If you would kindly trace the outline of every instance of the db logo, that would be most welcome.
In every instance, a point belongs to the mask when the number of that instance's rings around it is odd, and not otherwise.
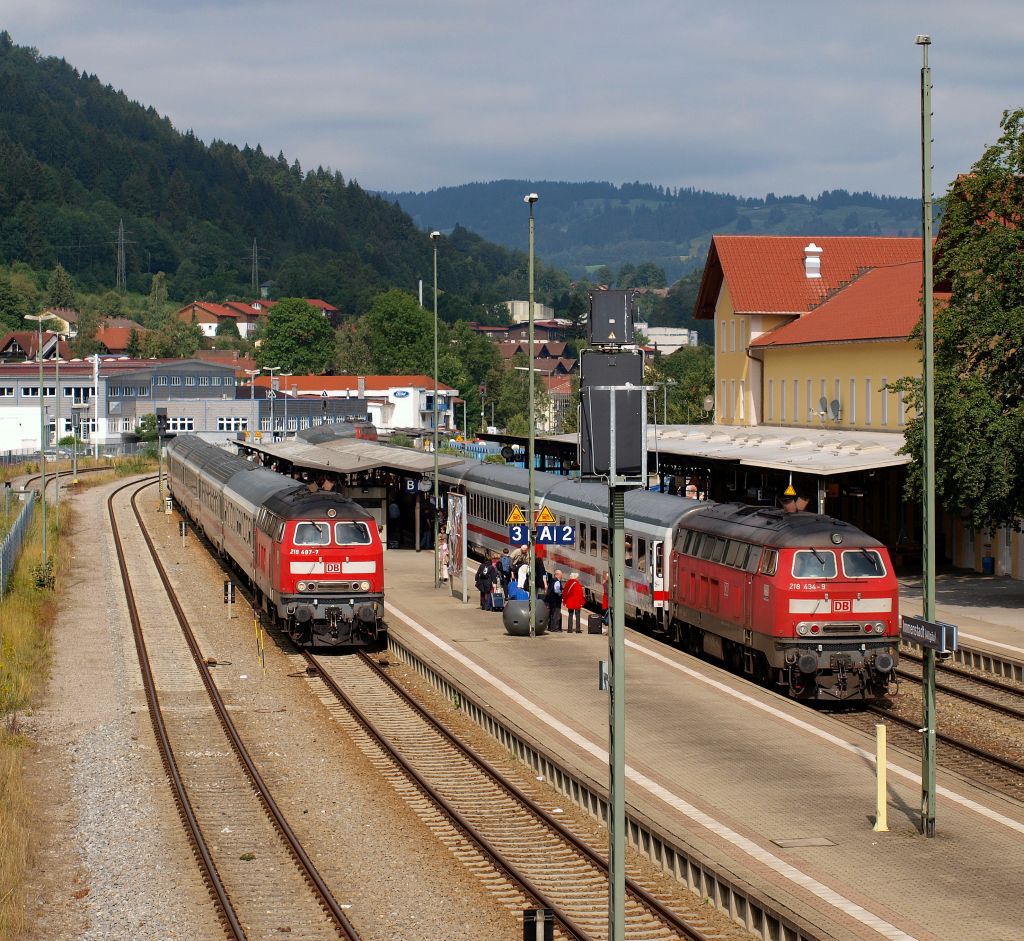
[[[839,599],[837,600],[833,600],[833,613],[852,613],[852,599]]]

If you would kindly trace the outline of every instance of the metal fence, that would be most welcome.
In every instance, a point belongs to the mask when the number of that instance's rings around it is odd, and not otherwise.
[[[0,544],[0,596],[6,593],[10,578],[20,553],[22,543],[33,519],[35,507],[35,500],[31,495],[22,508],[10,529]]]

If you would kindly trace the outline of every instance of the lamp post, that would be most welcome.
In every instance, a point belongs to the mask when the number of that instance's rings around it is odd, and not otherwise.
[[[255,435],[259,428],[258,414],[256,407],[254,395],[255,387],[255,379],[263,370],[259,368],[254,369],[245,369],[244,372],[249,376],[252,419],[252,429],[253,435],[252,440],[255,441]]]
[[[535,501],[535,428],[534,355],[534,271],[535,233],[534,204],[539,198],[538,194],[530,193],[523,197],[529,208],[528,299],[528,343],[529,371],[528,424],[529,428],[528,447],[528,509],[527,514],[529,557],[529,636],[535,637],[536,597],[536,555],[534,509]]]
[[[42,325],[44,321],[58,319],[56,315],[48,312],[40,315],[25,315],[25,319],[37,322],[37,353],[39,364],[40,441],[41,504],[42,510],[42,563],[45,568],[47,562],[46,531],[46,475],[45,456],[46,434],[46,419],[44,401],[44,376],[42,346]]]
[[[60,425],[60,400],[61,394],[59,376],[60,350],[60,343],[64,337],[62,333],[56,332],[57,345],[55,351],[55,448],[57,468],[55,475],[55,515],[58,528],[60,524],[60,493],[59,470],[61,430]]]
[[[438,452],[438,283],[437,271],[439,230],[430,232],[433,250],[433,377],[434,383],[432,405],[433,451],[433,539],[434,561],[434,588],[438,588],[440,584],[440,561],[438,545],[439,529],[439,475]]]
[[[284,400],[284,416],[282,434],[283,439],[287,439],[288,425],[288,401],[289,397],[288,393],[285,393]],[[279,379],[288,379],[292,377],[294,373],[288,372],[282,372]]]
[[[276,386],[277,378],[275,374],[281,371],[281,367],[263,367],[270,375],[270,388],[268,396],[270,400],[270,423],[271,441],[273,442],[276,436],[275,415]]]

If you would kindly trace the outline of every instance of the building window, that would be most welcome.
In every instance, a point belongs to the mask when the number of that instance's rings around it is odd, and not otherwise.
[[[15,394],[15,387],[8,387],[0,387],[0,397],[13,397]]]
[[[785,378],[780,381],[780,422],[786,422],[786,404],[787,384]]]
[[[724,353],[726,350],[727,337],[726,339],[726,320],[720,320],[720,351]]]
[[[792,402],[793,410],[792,415],[794,423],[799,423],[799,381],[795,378],[792,382]]]
[[[720,394],[719,417],[723,422],[727,419],[728,400],[727,389],[727,381],[723,379],[720,382]]]
[[[736,380],[730,380],[729,416],[731,419],[736,417],[737,412],[736,403]]]
[[[880,412],[881,410],[880,421],[882,426],[888,426],[888,407],[889,393],[886,387],[887,383],[886,377],[882,377],[880,390],[881,396]]]
[[[865,416],[864,420],[866,425],[870,425],[872,422],[872,382],[870,378],[864,379],[865,397]]]
[[[168,385],[168,376],[156,376],[156,384],[162,386]]]
[[[745,420],[745,380],[739,380],[739,401],[738,406],[739,410],[738,417],[741,422]]]
[[[815,410],[813,403],[812,380],[808,379],[806,381],[807,414],[809,422],[813,422]]]
[[[135,394],[140,397],[149,397],[150,393],[149,387],[137,387],[135,390]]]
[[[902,389],[897,392],[898,418],[899,426],[904,426],[906,417],[905,408],[904,393]]]
[[[199,386],[208,386],[210,383],[210,376],[199,376]]]
[[[196,386],[196,378],[193,376],[186,376],[184,379],[184,385],[189,386]]]
[[[225,376],[223,379],[223,386],[235,386],[235,378],[232,376]]]
[[[170,384],[173,386],[180,386],[182,383],[182,376],[170,376]]]
[[[29,398],[39,398],[39,386],[31,386],[22,388],[22,396]],[[44,387],[44,397],[56,397],[56,391],[55,387]]]
[[[848,416],[850,424],[856,423],[857,419],[857,399],[856,395],[857,387],[857,382],[855,378],[850,378],[850,394],[848,406]]]
[[[217,418],[217,431],[243,431],[248,430],[248,419],[244,417],[234,416],[221,416]]]
[[[736,321],[732,319],[729,323],[729,344],[730,352],[735,352],[736,346]]]
[[[221,376],[212,376],[211,379],[211,385],[216,386],[221,386]]]
[[[766,417],[768,421],[772,421],[774,418],[774,380],[768,380],[767,413]]]
[[[194,418],[190,417],[175,416],[168,418],[167,427],[169,431],[182,432],[189,432],[194,431]]]

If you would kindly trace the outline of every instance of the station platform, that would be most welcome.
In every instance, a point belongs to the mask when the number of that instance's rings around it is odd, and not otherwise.
[[[930,840],[919,834],[920,756],[889,750],[888,832],[874,832],[875,792],[874,743],[822,712],[803,707],[631,630],[626,638],[627,806],[759,893],[771,897],[822,940],[887,939],[898,941],[1007,941],[1024,937],[1017,893],[1024,877],[1024,805],[974,786],[955,775],[940,774],[936,836]],[[559,633],[530,639],[507,636],[499,614],[480,611],[471,579],[468,605],[433,585],[433,553],[387,553],[388,626],[395,638],[445,671],[480,702],[594,781],[607,781],[607,696],[597,689],[597,662],[608,657],[607,637]]]

